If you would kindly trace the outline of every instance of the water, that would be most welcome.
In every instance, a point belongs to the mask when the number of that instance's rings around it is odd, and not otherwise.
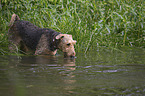
[[[145,94],[145,49],[134,49],[122,50],[122,52],[118,51],[113,51],[105,49],[106,50],[91,50],[85,55],[77,52],[77,59],[64,59],[62,55],[52,56],[24,56],[20,59],[17,58],[17,56],[0,56],[0,96],[123,96],[121,95],[129,96],[144,96]]]

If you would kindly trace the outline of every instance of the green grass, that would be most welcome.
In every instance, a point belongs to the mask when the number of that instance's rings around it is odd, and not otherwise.
[[[113,49],[120,49],[119,48],[124,46],[133,47],[141,47],[145,48],[144,42],[145,40],[145,27],[144,29],[145,23],[145,13],[144,0],[48,0],[11,0],[1,0],[0,11],[0,23],[1,21],[0,30],[0,54],[9,54],[7,46],[8,46],[7,33],[9,28],[8,25],[10,20],[13,13],[17,14],[23,20],[29,21],[34,24],[42,28],[51,28],[59,32],[65,33],[72,34],[74,39],[77,40],[76,51],[86,53],[90,49],[98,47],[105,47]]]

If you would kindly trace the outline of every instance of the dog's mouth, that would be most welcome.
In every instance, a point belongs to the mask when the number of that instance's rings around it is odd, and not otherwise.
[[[64,54],[64,58],[73,58],[71,59],[76,58],[75,55],[70,55],[69,57],[65,51]]]
[[[77,57],[73,56],[64,56],[64,58],[71,59],[75,59]]]
[[[70,58],[77,58],[74,56],[70,56]]]

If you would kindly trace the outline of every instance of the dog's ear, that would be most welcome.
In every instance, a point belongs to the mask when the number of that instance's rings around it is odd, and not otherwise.
[[[60,34],[55,37],[56,39],[60,39],[64,38],[64,34]]]

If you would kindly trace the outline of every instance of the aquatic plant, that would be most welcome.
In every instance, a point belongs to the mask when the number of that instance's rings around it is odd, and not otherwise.
[[[144,21],[145,19],[145,12],[143,9],[143,5],[144,1],[142,0],[106,0],[70,0],[17,0],[13,1],[9,0],[1,0],[0,9],[0,23],[1,21],[0,30],[1,30],[0,35],[0,54],[5,54],[8,52],[7,48],[8,42],[7,38],[8,24],[10,20],[13,13],[18,14],[21,19],[24,20],[29,21],[38,26],[44,28],[44,27],[51,28],[59,32],[71,34],[73,35],[73,38],[77,40],[77,44],[76,47],[77,51],[85,53],[90,49],[97,47],[118,48],[125,46],[134,47],[145,47],[144,43],[145,39],[144,35],[145,35]]]

